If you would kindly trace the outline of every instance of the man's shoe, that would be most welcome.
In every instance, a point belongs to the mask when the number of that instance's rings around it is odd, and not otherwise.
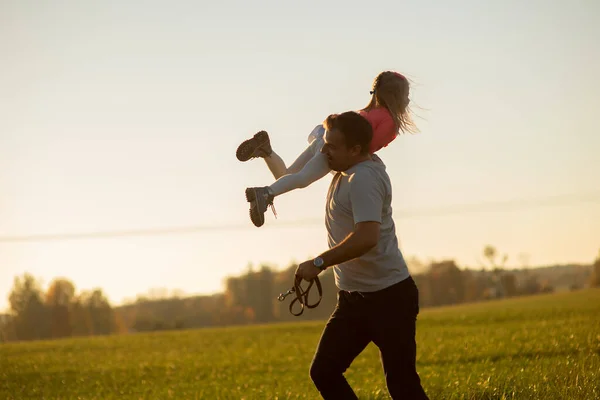
[[[250,219],[257,228],[264,224],[265,220],[264,214],[269,206],[271,208],[276,218],[277,215],[273,204],[274,196],[270,194],[267,187],[255,187],[251,188],[247,188],[245,192],[247,201],[250,202]]]
[[[241,143],[238,147],[236,151],[236,156],[238,160],[244,162],[249,160],[253,158],[262,157],[266,157],[271,156],[272,150],[269,137],[267,131],[260,131],[251,138]]]

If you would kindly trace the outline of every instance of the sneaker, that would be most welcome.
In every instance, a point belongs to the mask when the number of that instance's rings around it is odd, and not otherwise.
[[[264,214],[269,206],[271,208],[276,218],[277,216],[273,203],[274,197],[268,190],[268,187],[255,187],[251,188],[247,188],[245,192],[247,201],[250,202],[250,219],[257,228],[264,224],[265,220]]]
[[[271,156],[272,150],[269,137],[267,131],[260,131],[251,138],[241,143],[238,147],[236,151],[236,156],[238,160],[244,162],[249,160],[253,158],[262,157],[266,157]]]

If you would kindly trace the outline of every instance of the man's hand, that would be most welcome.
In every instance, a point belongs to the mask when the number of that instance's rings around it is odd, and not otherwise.
[[[334,265],[338,265],[361,256],[377,245],[380,234],[380,223],[375,221],[357,223],[354,231],[340,243],[336,246],[321,254],[320,256],[324,261],[324,268]],[[295,279],[299,284],[303,279],[311,282],[322,270],[313,265],[313,260],[302,262],[297,268],[295,274]]]
[[[309,260],[302,263],[297,267],[295,274],[295,279],[297,283],[301,283],[302,279],[307,281],[311,281],[320,274],[318,273],[323,272],[313,264],[313,260]]]

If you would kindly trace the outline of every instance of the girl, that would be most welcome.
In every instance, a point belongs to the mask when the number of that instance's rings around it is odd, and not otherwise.
[[[236,151],[236,157],[243,162],[253,158],[262,157],[276,180],[273,184],[267,187],[255,187],[246,189],[246,198],[250,204],[250,217],[255,226],[259,227],[264,224],[264,213],[270,205],[274,211],[273,202],[275,197],[295,189],[304,188],[323,177],[330,172],[325,155],[320,152],[323,145],[324,128],[322,124],[315,127],[308,138],[309,146],[296,160],[290,167],[286,168],[284,161],[272,150],[267,132],[261,131],[242,143]],[[413,132],[417,130],[410,117],[408,109],[409,101],[409,82],[404,76],[396,72],[386,71],[379,74],[374,80],[371,93],[372,97],[368,105],[358,112],[371,123],[373,130],[373,137],[370,147],[370,153],[373,154],[393,141],[400,132]]]

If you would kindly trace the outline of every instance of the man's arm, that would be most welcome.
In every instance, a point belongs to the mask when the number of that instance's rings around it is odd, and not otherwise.
[[[353,232],[337,245],[329,250],[320,255],[324,262],[323,267],[326,268],[333,265],[337,265],[361,256],[377,245],[380,233],[380,223],[373,221],[366,221],[357,223]],[[322,270],[313,265],[313,260],[309,260],[300,264],[296,270],[295,275],[298,282],[303,279],[310,281],[320,274]]]
[[[344,240],[319,256],[324,260],[323,267],[335,265],[360,257],[376,246],[379,240],[383,203],[385,192],[380,182],[367,171],[357,173],[349,180],[350,188],[350,196],[354,221],[354,229]],[[310,281],[322,271],[313,264],[313,260],[308,260],[299,265],[296,271],[296,279],[305,279]]]
[[[355,225],[354,231],[338,244],[320,255],[324,262],[324,267],[335,265],[360,257],[377,245],[379,239],[380,229],[380,222],[369,221],[367,222],[361,222]]]

